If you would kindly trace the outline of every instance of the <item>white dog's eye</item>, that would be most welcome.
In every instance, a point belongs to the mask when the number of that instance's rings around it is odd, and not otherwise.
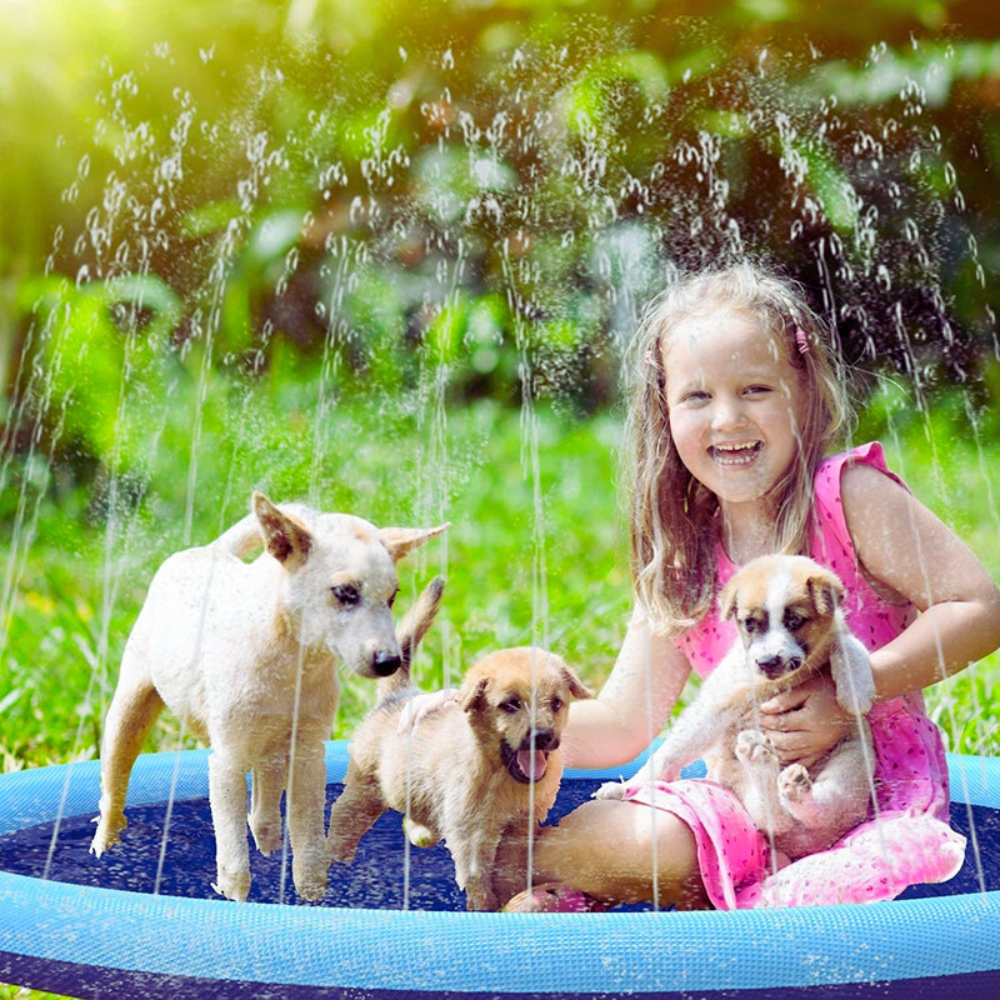
[[[338,602],[346,606],[352,606],[357,605],[360,601],[360,593],[357,587],[348,584],[331,586],[331,591]]]
[[[551,710],[556,713],[560,711],[563,706],[563,702],[559,697],[554,697],[550,703]]]
[[[515,714],[521,709],[521,703],[519,699],[515,697],[516,698],[510,698],[500,703],[499,708],[502,711],[508,714]]]
[[[808,619],[796,613],[790,612],[785,615],[784,621],[785,627],[791,631],[798,631],[807,623]]]

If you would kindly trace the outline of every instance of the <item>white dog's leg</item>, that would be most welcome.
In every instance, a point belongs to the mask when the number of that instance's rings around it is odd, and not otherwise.
[[[258,850],[266,856],[282,846],[282,821],[280,809],[280,800],[285,787],[287,776],[287,760],[281,759],[260,764],[252,770],[251,808],[248,820]]]
[[[120,681],[106,719],[101,754],[101,791],[98,825],[90,849],[97,857],[120,841],[120,832],[127,826],[124,809],[131,770],[153,723],[163,707],[163,702],[148,678],[143,677],[130,684]],[[123,664],[123,675],[127,670],[127,659]]]
[[[209,757],[209,784],[210,804],[216,839],[217,881],[213,886],[216,891],[231,899],[242,901],[247,898],[251,881],[246,816],[246,773],[216,748]]]
[[[322,741],[315,744],[300,744],[290,768],[288,790],[288,821],[293,857],[293,881],[298,892],[306,899],[316,901],[326,894],[329,859],[324,821],[325,806],[326,770]]]

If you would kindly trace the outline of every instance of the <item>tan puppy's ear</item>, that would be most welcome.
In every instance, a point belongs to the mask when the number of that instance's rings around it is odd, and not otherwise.
[[[422,545],[430,539],[442,533],[450,526],[449,522],[433,528],[425,529],[412,529],[393,527],[382,528],[379,532],[379,539],[388,551],[394,563],[407,555],[414,549]]]
[[[844,587],[840,580],[832,572],[822,572],[811,576],[806,583],[812,603],[818,614],[824,617],[831,617],[840,606],[845,595]]]
[[[468,675],[459,690],[458,701],[460,708],[467,713],[484,707],[486,702],[485,694],[488,687],[489,679],[485,677],[476,678]]]
[[[587,687],[583,683],[573,669],[567,665],[563,664],[561,668],[561,673],[569,691],[575,699],[588,699],[593,697],[593,692]]]
[[[719,596],[719,615],[722,620],[727,620],[731,618],[736,614],[738,601],[738,587],[735,576],[725,584]]]
[[[297,519],[283,512],[269,500],[267,496],[257,490],[252,493],[252,509],[260,522],[267,552],[284,565],[287,570],[292,571],[305,563],[311,551],[313,539],[307,528]]]

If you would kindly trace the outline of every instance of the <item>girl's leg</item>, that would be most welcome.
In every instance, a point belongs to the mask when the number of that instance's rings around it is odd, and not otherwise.
[[[710,907],[700,876],[695,839],[689,827],[673,814],[638,803],[596,799],[583,804],[554,826],[542,828],[535,837],[532,853],[532,885],[555,882],[574,887],[598,899],[616,903],[653,902],[663,907],[673,904],[679,909],[694,909]],[[508,838],[499,858],[498,895],[503,900],[527,888],[527,843],[525,837]]]

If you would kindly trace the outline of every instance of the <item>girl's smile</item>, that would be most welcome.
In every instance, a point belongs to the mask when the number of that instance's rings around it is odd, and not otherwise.
[[[681,460],[690,473],[717,496],[724,513],[736,529],[741,518],[774,517],[769,507],[771,491],[792,465],[798,450],[801,403],[801,384],[778,339],[754,320],[737,313],[727,313],[707,320],[691,318],[677,325],[662,346],[667,377],[666,387],[672,439]]]

